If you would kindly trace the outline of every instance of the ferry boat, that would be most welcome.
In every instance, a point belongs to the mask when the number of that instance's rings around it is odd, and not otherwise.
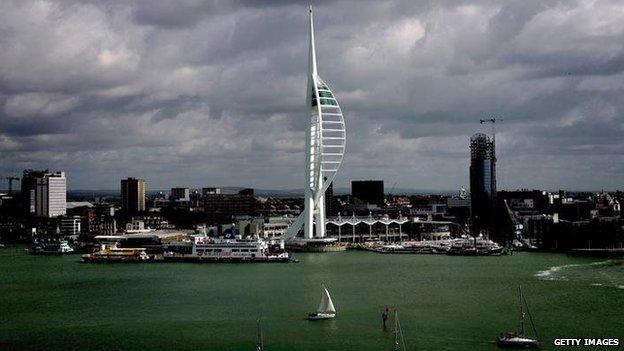
[[[92,253],[83,255],[81,259],[85,262],[135,262],[148,261],[150,258],[145,248],[121,248],[114,246],[103,244],[99,250]]]
[[[55,240],[53,241],[35,241],[31,249],[31,253],[36,254],[50,254],[48,255],[71,253],[75,250],[69,245],[67,240]]]
[[[270,262],[285,262],[290,260],[290,255],[285,251],[283,240],[278,240],[266,241],[256,236],[245,238],[238,236],[231,238],[217,238],[206,236],[195,236],[193,239],[190,252],[184,252],[184,250],[176,250],[172,246],[165,250],[163,256],[165,260],[198,261],[221,261]]]

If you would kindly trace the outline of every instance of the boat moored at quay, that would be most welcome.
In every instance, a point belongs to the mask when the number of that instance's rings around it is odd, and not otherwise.
[[[81,255],[84,262],[145,262],[152,259],[146,252],[146,248],[122,248],[103,244],[99,250],[97,250],[90,254]]]
[[[501,255],[503,252],[503,248],[499,245],[491,240],[480,237],[475,238],[463,238],[455,239],[451,244],[446,253],[450,255],[475,255],[479,256],[490,255]]]
[[[74,252],[74,250],[69,244],[67,240],[55,240],[47,241],[43,240],[41,241],[35,240],[30,251],[32,254],[53,255],[58,255],[70,253]]]
[[[373,242],[357,246],[355,248],[381,253],[392,254],[436,254],[459,255],[497,256],[503,254],[509,254],[510,252],[495,242],[491,240],[480,237],[475,238],[466,236],[452,239],[413,241],[407,241],[395,243]]]
[[[232,238],[219,238],[207,236],[194,236],[191,243],[181,243],[170,245],[164,250],[163,257],[165,261],[183,261],[206,262],[287,262],[291,260],[290,255],[285,249],[283,240],[264,240],[257,236],[252,236],[244,238],[240,236],[236,236]]]
[[[205,235],[189,235],[173,241],[164,241],[154,236],[128,234],[115,236],[99,236],[95,238],[99,244],[92,253],[81,256],[84,262],[166,262],[179,261],[212,262],[282,262],[291,261],[291,257],[285,249],[283,240],[264,240],[257,236],[243,237],[239,235],[222,237],[213,237]]]

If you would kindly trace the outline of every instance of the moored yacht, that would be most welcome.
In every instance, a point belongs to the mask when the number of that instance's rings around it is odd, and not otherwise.
[[[31,249],[31,253],[36,254],[47,254],[51,255],[58,254],[64,254],[73,252],[74,250],[69,244],[67,240],[54,240],[52,241],[35,241]]]

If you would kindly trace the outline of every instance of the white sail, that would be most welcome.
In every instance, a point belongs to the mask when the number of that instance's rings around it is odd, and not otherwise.
[[[326,313],[324,314],[332,313],[336,313],[336,311],[329,293],[327,289],[323,286],[323,293],[318,309],[318,313]]]

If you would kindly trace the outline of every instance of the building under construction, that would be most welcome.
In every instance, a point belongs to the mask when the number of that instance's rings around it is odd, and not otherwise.
[[[477,133],[471,137],[470,146],[471,152],[470,175],[470,185],[473,233],[477,234],[482,233],[488,235],[492,232],[493,226],[493,219],[496,202],[496,168],[495,139],[481,133]]]

